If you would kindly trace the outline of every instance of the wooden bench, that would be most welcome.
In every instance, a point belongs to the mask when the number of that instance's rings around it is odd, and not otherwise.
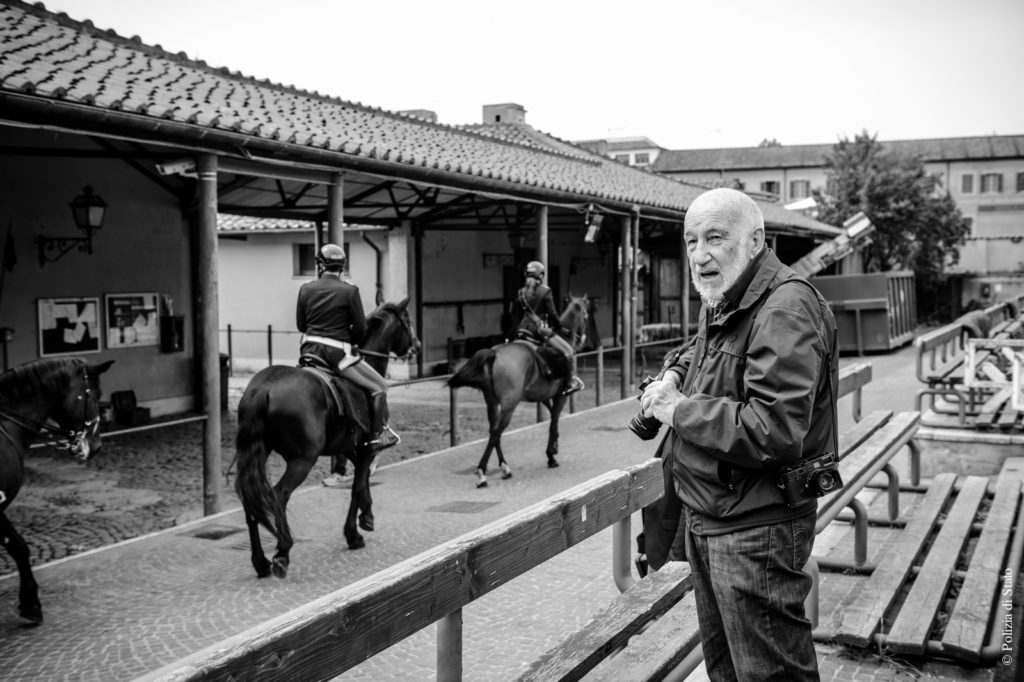
[[[516,679],[521,682],[582,679],[607,681],[682,679],[698,665],[702,657],[692,592],[688,588],[680,593],[678,585],[689,580],[688,564],[670,562],[626,590],[582,627],[537,659]],[[862,417],[862,389],[871,379],[871,363],[858,363],[842,369],[837,393],[842,398],[850,395],[856,425],[839,437],[840,472],[845,484],[843,489],[823,498],[819,506],[817,531],[827,525],[844,506],[858,504],[854,496],[881,471],[889,472],[889,488],[898,492],[899,480],[889,463],[892,457],[911,441],[919,419],[917,412],[894,414],[889,411],[874,412]],[[641,594],[655,590],[654,584],[660,585],[659,603],[643,607]],[[918,482],[914,474],[918,469],[916,449],[912,449],[912,471],[913,483]],[[816,590],[812,590],[807,610],[816,611]],[[663,603],[669,594],[678,595],[667,609]],[[810,564],[809,573],[817,575],[816,565]],[[862,522],[866,532],[866,517]]]
[[[1024,526],[1024,509],[1020,508],[1024,460],[1009,457],[993,485],[987,477],[959,477],[950,473],[937,474],[925,493],[910,493],[919,497],[893,537],[877,552],[877,562],[857,577],[844,576],[851,583],[844,595],[829,605],[814,638],[860,647],[877,646],[895,654],[919,656],[932,655],[954,658],[976,665],[992,665],[1001,655],[1003,616],[1021,558],[1021,537],[1013,534]]]
[[[917,351],[916,376],[925,386],[917,392],[915,407],[924,414],[923,424],[930,427],[1012,431],[1024,430],[1024,411],[1013,405],[1009,377],[997,367],[1002,358],[1012,356],[1011,346],[1024,336],[1024,312],[1020,312],[1019,303],[1009,302],[991,306],[984,311],[989,317],[991,327],[987,340],[970,339],[964,324],[954,323],[925,334],[914,341]]]

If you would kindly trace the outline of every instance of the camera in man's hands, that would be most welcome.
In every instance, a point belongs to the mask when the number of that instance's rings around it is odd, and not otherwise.
[[[843,487],[838,465],[838,461],[834,453],[827,453],[819,457],[792,465],[781,470],[778,484],[789,507],[796,507],[806,500],[821,497]]]
[[[644,417],[642,411],[636,414],[631,420],[628,425],[629,430],[642,440],[647,441],[656,437],[662,424],[656,417]],[[638,386],[639,395],[637,399],[640,400],[645,390],[656,378],[648,375]]]

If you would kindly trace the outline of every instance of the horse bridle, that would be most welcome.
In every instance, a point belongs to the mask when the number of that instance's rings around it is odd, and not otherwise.
[[[362,355],[366,355],[387,358],[390,360],[404,361],[415,355],[415,343],[410,343],[409,349],[405,354],[400,356],[389,352],[385,353],[376,351],[372,351],[361,347],[357,351]],[[411,340],[415,342],[415,334],[413,331],[411,323],[408,318],[408,314],[404,312],[398,317],[403,325]]]
[[[92,391],[86,366],[82,363],[80,367],[82,374],[82,393],[76,400],[82,402],[82,426],[79,430],[68,429],[35,420],[29,419],[0,407],[0,417],[5,418],[23,428],[54,434],[63,441],[57,440],[51,441],[45,444],[65,448],[81,460],[87,459],[90,451],[88,436],[95,433],[99,425],[99,410],[95,418],[91,419],[87,418],[88,398]],[[16,446],[15,440],[0,423],[0,431],[12,444]]]

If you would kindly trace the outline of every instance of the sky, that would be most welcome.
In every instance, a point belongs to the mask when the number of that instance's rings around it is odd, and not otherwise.
[[[1024,0],[516,0],[44,0],[44,7],[129,37],[254,77],[388,110],[429,109],[445,124],[479,123],[484,104],[511,102],[523,105],[530,126],[565,140],[646,136],[665,149],[689,149],[754,146],[768,138],[784,144],[829,144],[865,131],[884,140],[1024,133]]]

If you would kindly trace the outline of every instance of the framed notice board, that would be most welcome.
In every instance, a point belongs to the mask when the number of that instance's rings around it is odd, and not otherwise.
[[[106,316],[105,321],[107,349],[158,345],[160,341],[160,332],[158,298],[156,293],[121,293],[105,295]]]
[[[100,310],[98,297],[57,297],[37,300],[39,351],[40,357],[100,352]]]

